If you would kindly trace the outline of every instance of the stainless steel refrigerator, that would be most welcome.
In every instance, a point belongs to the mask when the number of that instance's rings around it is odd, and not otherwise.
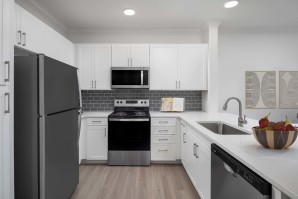
[[[15,151],[15,198],[30,199],[68,199],[74,191],[79,181],[79,164],[78,143],[80,126],[81,102],[80,92],[78,78],[78,69],[74,67],[58,61],[44,55],[31,53],[15,47],[15,135],[14,149]]]

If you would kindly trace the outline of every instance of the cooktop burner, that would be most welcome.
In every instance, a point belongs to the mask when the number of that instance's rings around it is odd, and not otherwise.
[[[146,118],[150,117],[149,111],[132,111],[118,112],[117,111],[113,112],[113,113],[109,115],[109,118]]]

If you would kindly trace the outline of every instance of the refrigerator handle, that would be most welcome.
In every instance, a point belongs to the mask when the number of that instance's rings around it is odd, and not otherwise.
[[[79,116],[78,123],[78,142],[79,144],[80,134],[81,128],[82,112],[82,97],[80,84],[79,77],[79,68],[77,71],[78,90],[79,94],[79,104],[80,110],[79,108],[79,113],[78,118]]]

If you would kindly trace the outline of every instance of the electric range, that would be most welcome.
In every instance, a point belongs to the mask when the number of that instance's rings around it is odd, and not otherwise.
[[[151,153],[150,149],[151,141],[151,120],[149,110],[149,100],[114,100],[114,112],[109,115],[108,120],[108,165],[150,165]]]

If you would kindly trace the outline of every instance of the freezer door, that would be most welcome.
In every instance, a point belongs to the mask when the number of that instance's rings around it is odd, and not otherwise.
[[[79,108],[79,90],[78,83],[77,68],[71,66],[43,55],[39,55],[39,88],[40,110],[40,115],[46,115],[56,113],[63,111],[68,110],[75,108]]]
[[[72,110],[40,118],[40,192],[41,196],[40,199],[65,199],[70,197],[79,181],[79,171],[78,139],[78,110]]]

